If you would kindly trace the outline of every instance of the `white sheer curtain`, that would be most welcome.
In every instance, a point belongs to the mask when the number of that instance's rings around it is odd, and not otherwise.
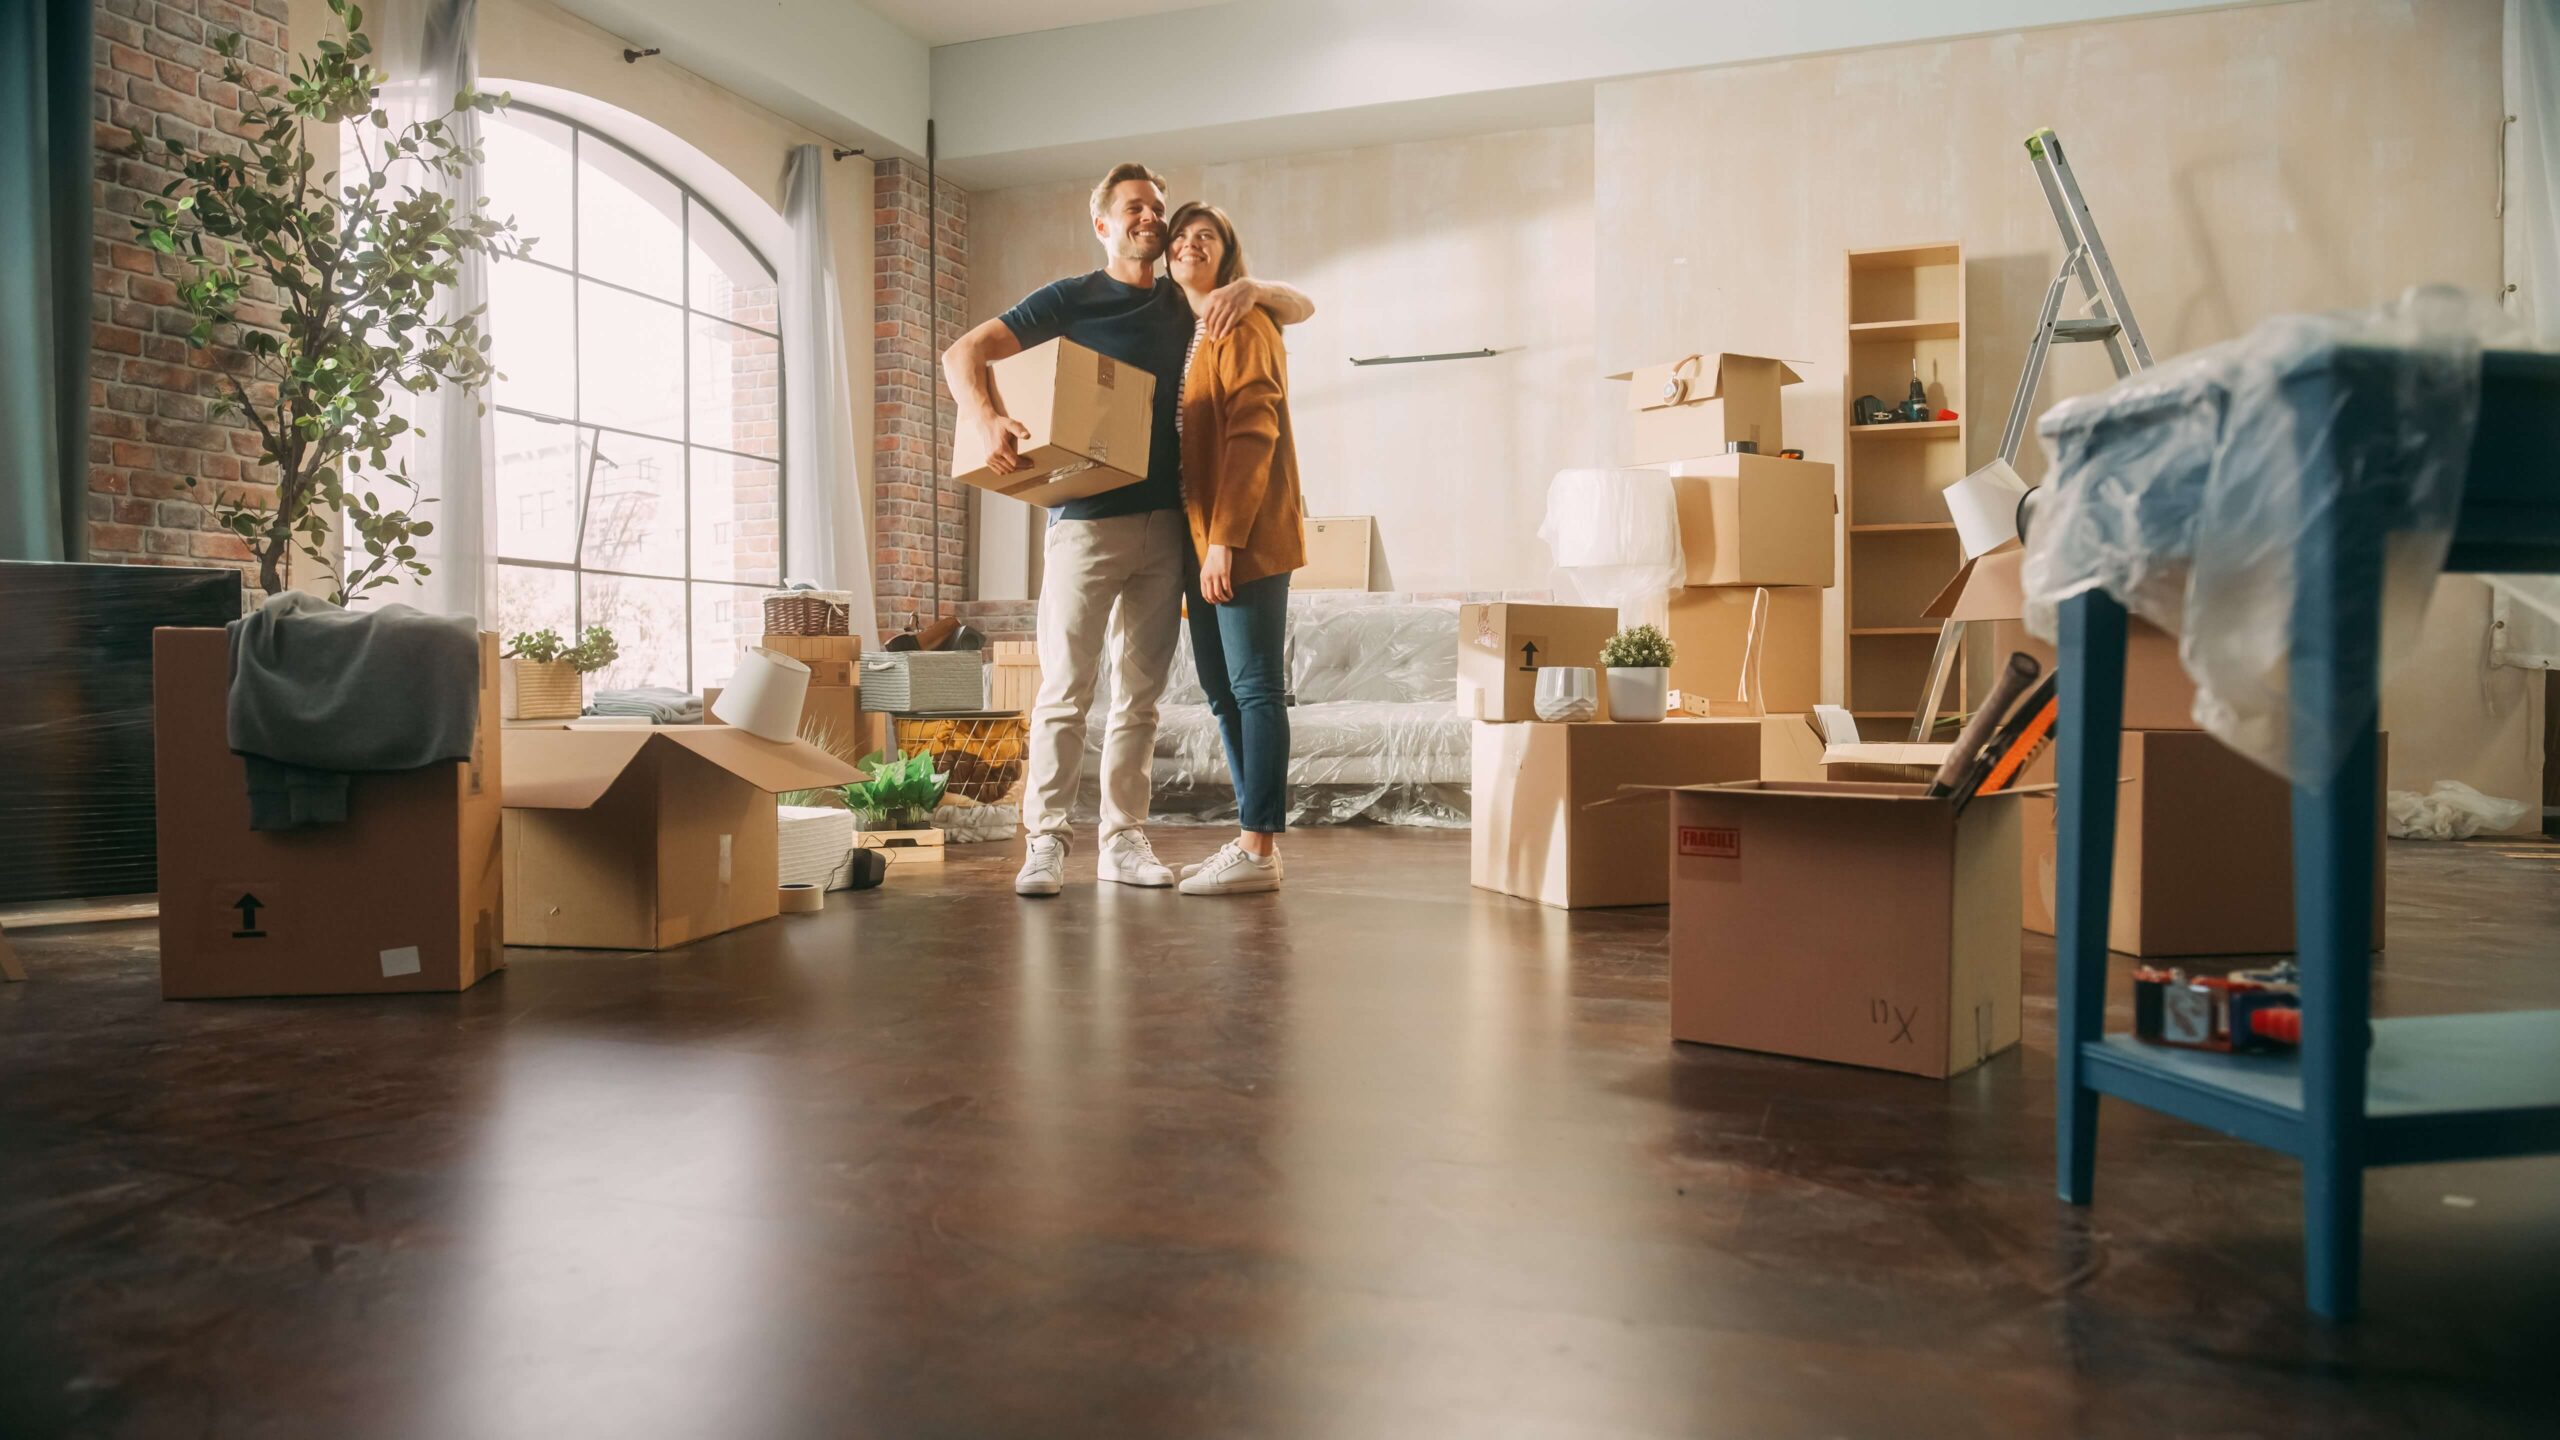
[[[846,339],[828,229],[825,177],[830,160],[820,145],[794,146],[787,163],[784,217],[791,235],[790,252],[780,275],[786,407],[786,576],[827,589],[851,592],[851,632],[872,649],[879,645],[869,544],[860,501],[860,473],[851,415]]]
[[[371,591],[367,601],[399,601],[433,613],[470,614],[489,626],[496,618],[496,570],[493,551],[496,466],[494,422],[484,405],[492,396],[446,386],[423,396],[394,391],[395,404],[414,426],[406,458],[425,508],[416,512],[435,526],[418,548],[431,574]],[[444,115],[459,92],[476,85],[476,0],[379,0],[370,17],[377,61],[388,77],[378,100],[394,129]],[[445,194],[460,212],[476,208],[484,192],[480,166],[448,179],[415,165],[402,165],[398,181]],[[486,306],[489,294],[486,259],[474,253],[463,258],[460,279],[445,301],[450,315]],[[481,143],[481,116],[466,110],[450,122],[463,144]],[[491,336],[498,368],[507,367],[505,336]]]

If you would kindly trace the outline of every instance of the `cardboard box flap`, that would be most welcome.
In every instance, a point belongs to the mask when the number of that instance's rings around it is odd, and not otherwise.
[[[698,755],[768,793],[827,787],[866,780],[868,776],[857,768],[805,741],[778,743],[726,726],[660,728],[654,734]]]
[[[510,729],[502,750],[501,784],[504,806],[518,809],[587,809],[601,800],[653,736],[652,727],[627,727]]]
[[[1722,397],[1724,389],[1724,369],[1728,359],[1763,362],[1776,366],[1780,386],[1801,383],[1801,377],[1784,362],[1775,358],[1707,351],[1672,362],[1644,367],[1614,375],[1610,379],[1630,381],[1629,410],[1641,411],[1695,403]]]
[[[1934,767],[1942,765],[1954,748],[1953,742],[1854,742],[1826,746],[1822,755],[1822,764],[1900,765]]]
[[[1924,618],[1975,621],[2018,619],[2023,616],[2023,545],[2013,540],[1965,564],[1923,612]]]

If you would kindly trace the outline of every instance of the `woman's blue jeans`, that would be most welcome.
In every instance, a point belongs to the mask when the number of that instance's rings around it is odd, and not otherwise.
[[[1213,606],[1201,596],[1195,564],[1187,593],[1187,624],[1200,681],[1219,724],[1237,799],[1240,827],[1245,832],[1278,835],[1287,829],[1290,747],[1285,646],[1289,572],[1285,572],[1237,586],[1232,602]]]

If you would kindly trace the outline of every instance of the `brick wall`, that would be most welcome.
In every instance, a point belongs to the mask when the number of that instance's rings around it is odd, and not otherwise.
[[[136,243],[129,223],[175,174],[154,162],[124,158],[131,128],[196,145],[208,131],[239,134],[239,91],[224,82],[210,42],[227,29],[245,36],[242,62],[254,85],[282,81],[289,0],[99,0],[95,13],[95,209],[88,522],[89,559],[106,563],[228,565],[256,575],[247,548],[237,537],[212,528],[204,489],[188,490],[184,477],[273,498],[258,482],[257,437],[245,419],[207,420],[207,402],[228,390],[221,370],[244,363],[238,352],[187,347],[190,318],[175,297],[185,267]],[[254,294],[243,315],[272,314],[272,294]],[[252,386],[252,397],[272,401],[272,387]]]
[[[927,189],[922,165],[887,159],[875,165],[875,590],[882,630],[891,633],[932,617],[936,550],[933,477],[945,476],[938,520],[940,585],[944,613],[969,596],[969,493],[947,480],[955,410],[941,377],[935,335],[945,347],[966,328],[967,196],[945,180],[938,186],[939,321],[929,328],[926,227]],[[942,451],[933,454],[933,409],[940,406]]]

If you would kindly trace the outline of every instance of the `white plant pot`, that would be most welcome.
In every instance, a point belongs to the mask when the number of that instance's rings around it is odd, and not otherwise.
[[[1668,709],[1669,673],[1666,667],[1620,668],[1607,668],[1607,688],[1610,719],[1617,723],[1662,722]]]

